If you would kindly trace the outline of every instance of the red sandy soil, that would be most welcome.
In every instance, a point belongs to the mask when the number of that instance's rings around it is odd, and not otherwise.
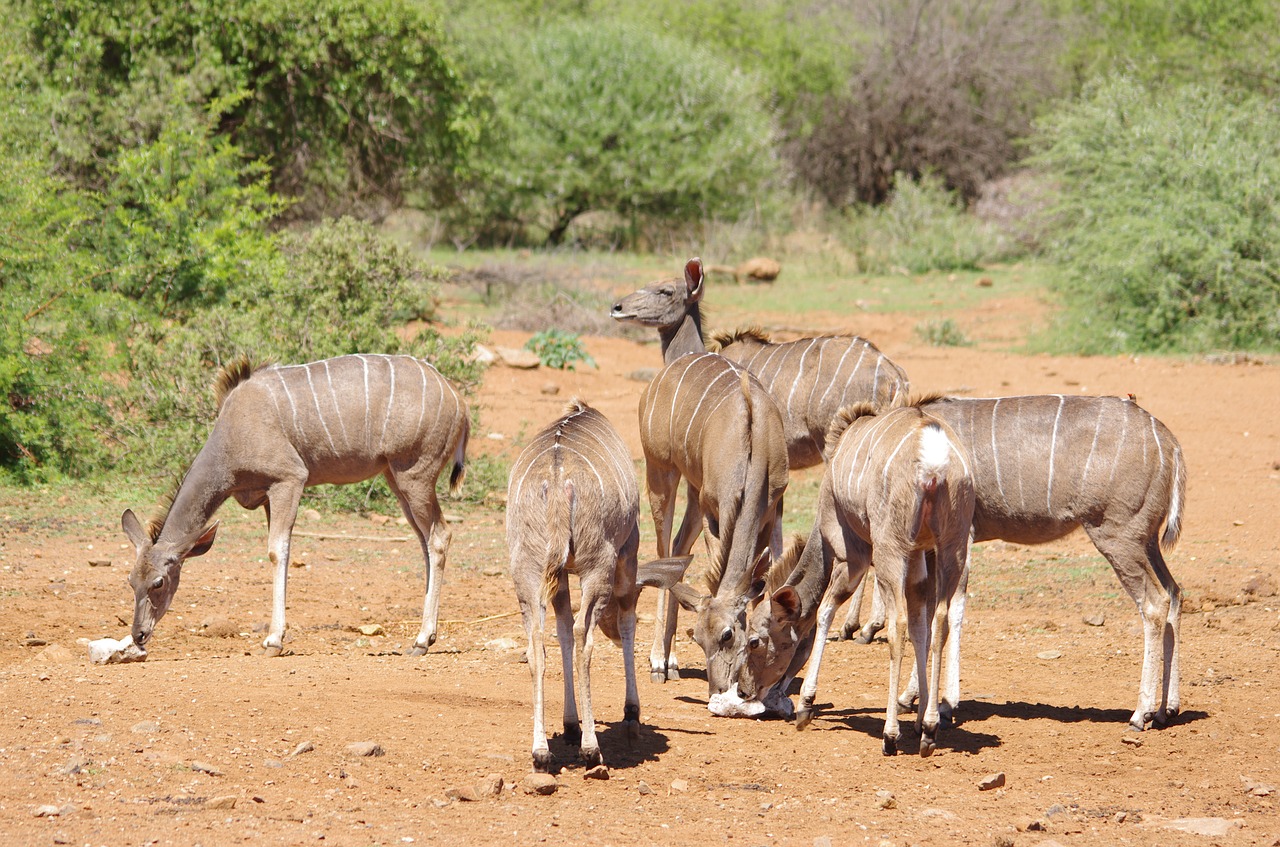
[[[646,681],[654,595],[642,596],[639,656],[643,730],[632,750],[622,726],[621,651],[598,640],[593,676],[609,780],[590,780],[558,737],[552,740],[560,785],[553,796],[527,796],[517,785],[530,769],[530,682],[507,564],[501,502],[445,504],[454,521],[438,642],[424,658],[398,655],[416,634],[422,599],[423,565],[404,525],[324,512],[297,525],[285,656],[265,659],[258,646],[271,606],[263,515],[226,505],[215,549],[189,563],[173,609],[156,630],[146,663],[95,667],[86,658],[85,640],[126,634],[133,607],[125,581],[133,555],[118,527],[121,509],[151,506],[57,491],[0,493],[0,844],[403,844],[912,845],[1279,845],[1280,621],[1275,516],[1280,510],[1280,373],[1274,363],[1032,356],[1003,353],[1042,313],[1033,301],[1000,299],[955,318],[977,346],[928,348],[910,335],[918,317],[826,314],[755,321],[792,330],[853,331],[870,337],[907,370],[915,388],[982,396],[1038,392],[1134,395],[1181,439],[1190,472],[1182,542],[1168,560],[1183,589],[1182,713],[1171,727],[1132,734],[1125,724],[1136,700],[1142,639],[1136,608],[1081,533],[1034,549],[995,541],[976,547],[965,636],[961,718],[931,758],[880,755],[888,648],[838,643],[827,652],[815,724],[800,734],[786,721],[713,718],[707,710],[701,651],[681,632],[676,647],[690,678],[660,686]],[[659,364],[656,345],[589,336],[585,344],[599,367],[567,371],[490,369],[475,399],[480,419],[471,450],[507,456],[577,394],[610,415],[640,460],[635,415],[642,384],[627,374]],[[552,641],[547,727],[558,731],[561,685]],[[454,799],[491,773],[511,784],[496,798]],[[348,744],[375,741],[386,755],[357,757]],[[814,491],[817,471],[795,473],[792,489]],[[528,334],[497,332],[492,344],[520,347]],[[1003,787],[979,790],[992,774],[1003,774]],[[724,329],[745,316],[716,314]]]

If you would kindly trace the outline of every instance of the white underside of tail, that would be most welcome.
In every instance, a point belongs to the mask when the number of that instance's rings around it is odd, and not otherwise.
[[[924,471],[929,474],[941,474],[947,469],[952,445],[943,430],[935,426],[927,426],[921,429],[919,445],[919,453],[918,460]]]

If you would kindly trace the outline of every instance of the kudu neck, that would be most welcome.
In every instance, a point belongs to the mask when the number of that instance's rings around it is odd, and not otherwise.
[[[700,312],[695,308],[683,318],[680,323],[670,327],[660,328],[659,333],[661,337],[664,363],[669,364],[687,353],[701,353],[707,350],[703,339]]]
[[[165,516],[161,537],[168,541],[181,542],[199,535],[207,525],[214,514],[230,494],[230,481],[225,471],[226,465],[216,454],[216,437],[212,436],[199,453],[184,477]]]

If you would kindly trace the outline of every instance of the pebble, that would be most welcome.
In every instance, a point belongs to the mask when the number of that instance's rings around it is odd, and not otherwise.
[[[558,784],[554,776],[550,774],[538,773],[530,773],[524,777],[521,783],[521,787],[524,793],[531,795],[551,795],[557,790]]]
[[[687,781],[683,779],[675,779],[670,784],[671,791],[682,793],[687,792],[689,785]]]
[[[1094,627],[1100,627],[1105,625],[1105,615],[1102,613],[1097,613],[1092,615],[1086,616],[1082,620],[1086,625]]]
[[[382,625],[374,623],[376,624],[365,624],[358,627],[359,632],[366,636],[376,636],[385,634]]]
[[[33,810],[34,817],[56,817],[62,814],[61,808],[55,805],[46,804],[39,806]]]
[[[499,797],[506,786],[505,780],[502,775],[494,773],[483,777],[477,784],[475,789],[478,796],[483,797]]]
[[[559,385],[553,382],[549,382],[540,387],[540,392],[544,395],[553,396],[559,394],[560,390],[561,390]]]
[[[315,748],[313,742],[309,740],[306,740],[299,743],[295,748],[290,755],[295,756],[314,751]]]
[[[190,766],[193,771],[207,774],[213,776],[220,776],[224,773],[214,766],[210,764],[200,761],[192,761]]]
[[[348,744],[346,748],[347,752],[359,757],[376,757],[385,755],[385,751],[380,745],[375,742],[369,741],[355,742]]]
[[[878,790],[876,793],[879,808],[884,809],[891,809],[896,808],[897,802],[893,792],[886,790]]]
[[[92,559],[88,560],[88,565],[91,567],[112,567],[112,560],[108,559],[99,559]]]
[[[1002,772],[998,772],[984,777],[978,784],[979,790],[984,791],[990,790],[1004,786],[1006,782],[1006,775]]]
[[[1043,651],[1037,654],[1037,659],[1050,660],[1061,658],[1062,654],[1059,650],[1048,650],[1047,651]]]
[[[159,726],[157,722],[153,720],[145,720],[134,724],[131,728],[132,732],[140,734],[153,734],[159,731]]]
[[[479,797],[474,788],[468,787],[452,787],[446,789],[444,793],[446,799],[464,802],[472,802],[477,801]]]
[[[637,791],[642,795],[648,795],[653,793],[653,789],[644,781],[639,781],[637,785]]]
[[[1121,737],[1121,742],[1130,746],[1139,747],[1143,745],[1143,739],[1136,735],[1128,734]]]
[[[605,765],[601,764],[588,769],[583,775],[583,779],[604,780],[610,779],[610,773],[608,769]]]
[[[1223,837],[1242,825],[1241,821],[1218,818],[1182,818],[1169,821],[1164,824],[1164,828],[1187,833],[1209,837]]]
[[[538,355],[530,351],[518,348],[496,347],[495,352],[503,365],[518,369],[535,369],[542,365]]]
[[[223,795],[215,797],[209,799],[204,805],[206,809],[223,810],[234,809],[238,799],[235,795]]]

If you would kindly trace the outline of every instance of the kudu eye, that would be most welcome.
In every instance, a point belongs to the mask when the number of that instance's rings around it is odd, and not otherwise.
[[[151,582],[149,586],[149,590],[159,590],[163,585],[163,576],[156,576]]]
[[[761,645],[761,639],[757,636],[752,635],[748,641],[749,648],[753,650],[758,649]]]
[[[731,628],[726,628],[720,636],[719,640],[721,644],[726,644],[730,642],[734,636]]]

